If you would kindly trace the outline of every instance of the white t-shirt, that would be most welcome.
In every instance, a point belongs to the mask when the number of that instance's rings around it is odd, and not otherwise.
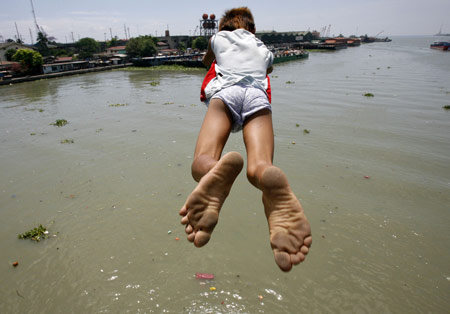
[[[211,38],[211,47],[216,59],[216,76],[205,89],[206,98],[209,98],[218,91],[222,89],[239,83],[256,87],[264,91],[268,88],[267,75],[267,69],[272,66],[273,60],[273,55],[262,42],[255,35],[248,31],[243,29],[238,29],[233,31],[223,31],[219,32]]]

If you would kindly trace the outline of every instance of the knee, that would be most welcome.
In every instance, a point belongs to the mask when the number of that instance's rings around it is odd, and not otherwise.
[[[259,187],[259,182],[263,173],[266,168],[272,165],[271,163],[265,162],[261,162],[253,164],[248,164],[247,169],[247,177],[248,179],[254,186]]]
[[[204,175],[208,173],[210,169],[214,167],[214,166],[217,162],[217,160],[215,160],[211,157],[206,155],[200,155],[195,157],[193,162],[191,166],[191,173],[193,178],[198,182]]]

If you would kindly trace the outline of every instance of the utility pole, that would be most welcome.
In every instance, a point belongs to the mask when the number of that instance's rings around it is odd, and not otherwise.
[[[124,24],[125,38],[127,40],[128,40],[127,29],[126,30],[126,25]]]
[[[110,29],[111,41],[113,38],[112,31],[111,27]]]

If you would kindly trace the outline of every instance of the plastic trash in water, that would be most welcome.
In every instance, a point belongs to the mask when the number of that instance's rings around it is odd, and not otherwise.
[[[207,279],[209,280],[214,279],[214,275],[212,274],[205,273],[201,273],[197,272],[196,275],[196,279]]]

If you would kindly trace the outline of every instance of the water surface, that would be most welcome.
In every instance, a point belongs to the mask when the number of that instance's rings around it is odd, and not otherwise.
[[[422,313],[447,313],[449,307],[450,263],[450,112],[441,107],[450,104],[450,54],[428,48],[437,37],[395,37],[392,43],[375,43],[330,53],[311,53],[309,59],[277,65],[272,75],[274,125],[276,136],[275,164],[284,169],[312,224],[314,241],[311,253],[303,264],[285,275],[273,262],[260,193],[247,182],[244,173],[239,176],[223,208],[219,223],[209,244],[198,250],[185,240],[183,227],[179,223],[178,210],[195,185],[190,173],[194,144],[205,110],[198,98],[204,71],[170,72],[147,70],[104,72],[0,87],[0,219],[1,257],[0,313]],[[41,223],[49,228],[50,238],[39,243],[17,239],[17,235]],[[236,150],[245,154],[241,132],[230,136],[226,151]],[[195,272],[214,273],[213,281],[196,280]],[[70,123],[60,128],[51,125],[58,119],[66,119]],[[60,144],[65,139],[73,140],[73,144]],[[20,261],[17,268],[12,267],[13,261]]]

